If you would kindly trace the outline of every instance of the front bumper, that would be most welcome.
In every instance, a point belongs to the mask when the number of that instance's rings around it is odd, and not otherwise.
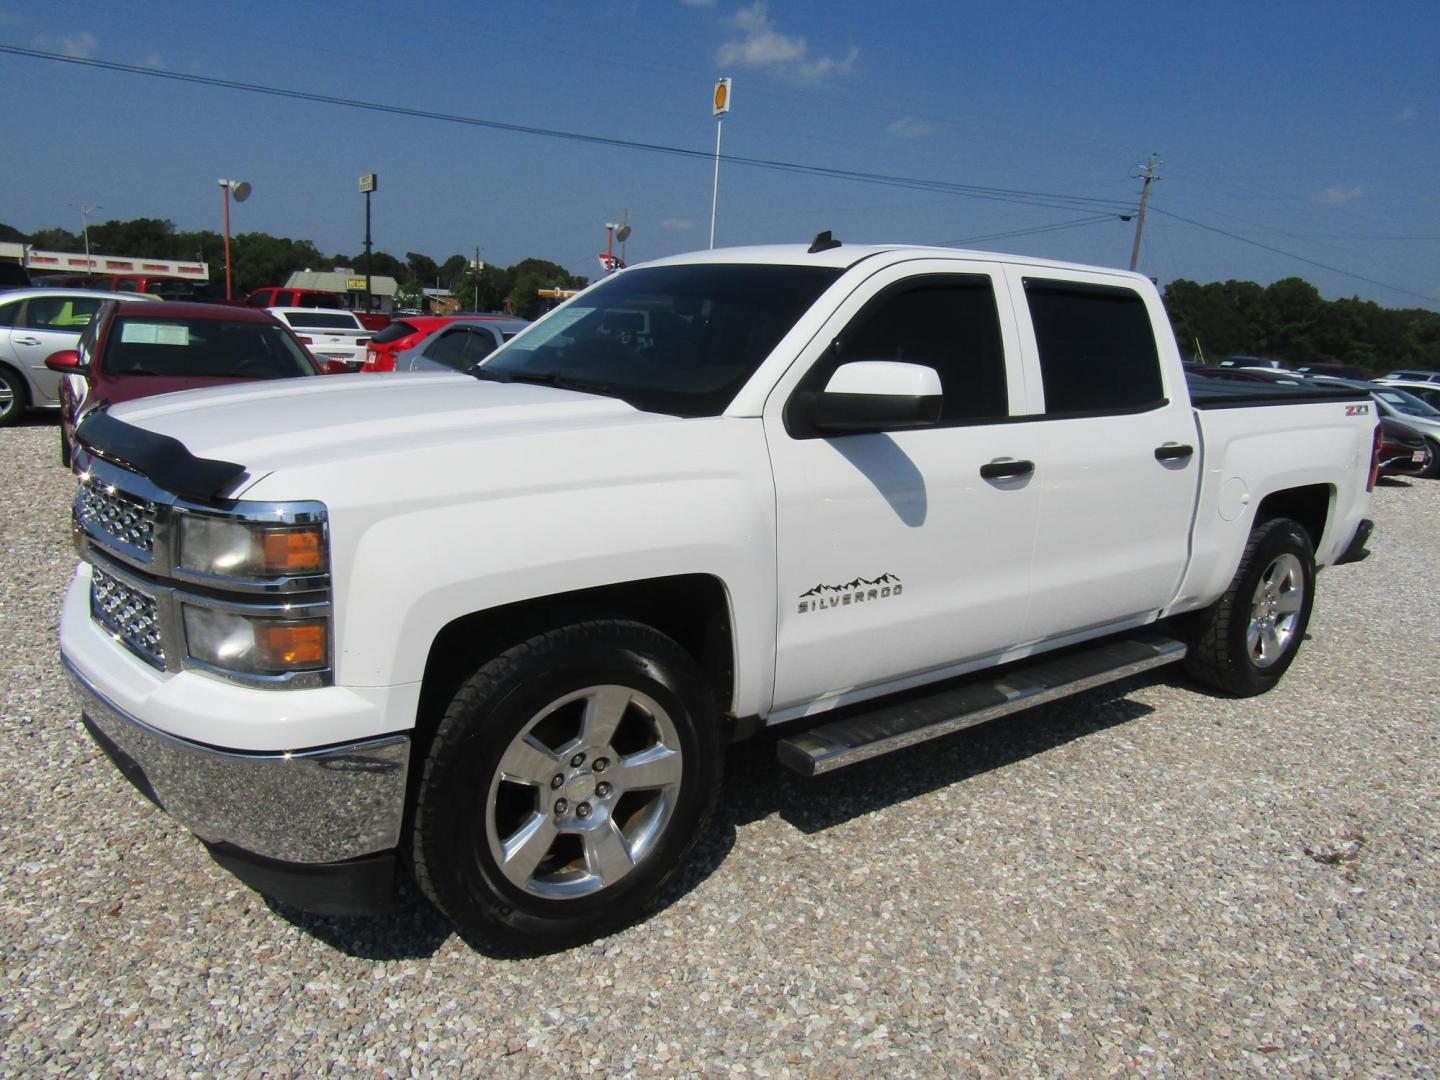
[[[356,859],[395,849],[400,839],[410,752],[410,736],[401,734],[293,752],[241,752],[213,747],[165,733],[126,713],[90,684],[66,655],[61,657],[78,691],[87,729],[132,783],[163,810],[213,847],[219,844],[283,863],[322,864]]]

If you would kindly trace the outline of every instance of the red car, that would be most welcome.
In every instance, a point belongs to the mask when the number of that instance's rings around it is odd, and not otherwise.
[[[262,308],[283,307],[296,307],[352,310],[339,293],[323,290],[286,287],[265,287],[249,293],[243,302],[248,306]],[[355,315],[366,329],[373,331],[382,330],[391,323],[391,317],[385,313],[354,310]]]
[[[95,404],[117,402],[175,391],[254,380],[314,376],[334,369],[320,367],[291,331],[266,311],[198,303],[169,302],[163,305],[136,301],[105,304],[83,333],[75,350],[58,351],[46,359],[46,367],[65,376],[60,382],[61,420],[61,462],[69,466],[78,414]]]
[[[365,360],[361,370],[367,372],[390,372],[395,370],[396,355],[418,344],[436,330],[459,320],[478,322],[492,320],[514,322],[516,317],[502,314],[475,314],[453,313],[445,316],[406,316],[393,320],[388,327],[374,334],[370,339]]]

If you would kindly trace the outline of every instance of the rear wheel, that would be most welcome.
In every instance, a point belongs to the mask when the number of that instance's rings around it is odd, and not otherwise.
[[[1315,568],[1312,546],[1305,530],[1293,520],[1278,518],[1257,525],[1249,539],[1236,574],[1223,597],[1197,617],[1185,663],[1186,671],[1200,683],[1235,696],[1252,696],[1272,689],[1293,661],[1303,639],[1313,605]]]
[[[12,369],[0,365],[0,427],[7,426],[16,423],[23,414],[29,403],[28,389],[22,377]]]
[[[556,949],[613,929],[640,916],[681,863],[703,826],[719,784],[723,752],[710,694],[694,661],[676,643],[648,626],[616,619],[573,624],[532,638],[484,664],[457,692],[434,738],[419,789],[412,846],[416,876],[423,890],[467,935],[497,947],[535,951]]]

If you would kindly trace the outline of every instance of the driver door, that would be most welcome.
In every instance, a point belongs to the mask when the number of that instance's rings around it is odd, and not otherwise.
[[[1028,476],[982,477],[983,465],[1034,457],[1028,425],[1008,423],[1013,403],[1024,402],[1018,341],[1002,274],[994,264],[936,258],[885,269],[868,280],[845,302],[768,399],[764,417],[776,489],[779,609],[773,722],[855,701],[957,672],[1017,643],[1024,628],[1037,516],[1036,494]],[[824,437],[805,430],[802,414],[806,397],[821,390],[839,364],[859,360],[894,360],[931,366],[940,374],[943,396],[941,419],[933,428]]]

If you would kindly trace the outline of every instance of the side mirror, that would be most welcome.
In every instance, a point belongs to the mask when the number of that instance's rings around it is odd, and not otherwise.
[[[60,350],[47,357],[44,363],[49,370],[62,374],[85,374],[77,350]]]
[[[810,410],[810,420],[815,430],[823,434],[838,434],[906,430],[934,426],[939,420],[943,399],[939,375],[933,368],[920,364],[891,361],[857,361],[841,365],[832,375],[823,392],[814,397]]]

